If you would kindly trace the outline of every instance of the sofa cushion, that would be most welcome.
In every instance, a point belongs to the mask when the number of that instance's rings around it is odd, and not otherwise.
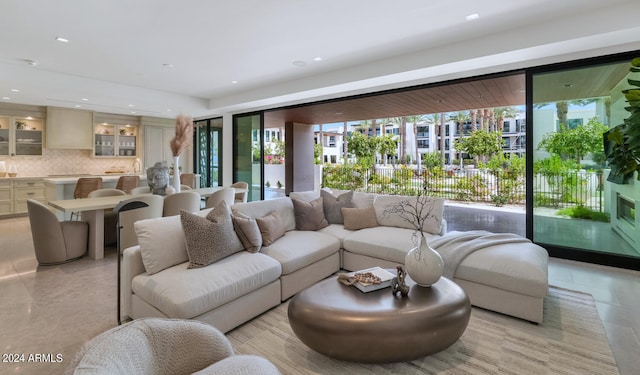
[[[329,224],[325,218],[323,207],[323,198],[320,197],[309,202],[301,201],[302,200],[292,199],[296,222],[296,229],[304,231],[313,231],[321,229],[329,225]]]
[[[166,269],[162,272],[151,275],[144,273],[134,277],[132,283],[132,291],[146,302],[154,306],[170,318],[190,319],[214,309],[273,282],[280,277],[281,271],[280,263],[274,259],[261,253],[251,253],[243,251],[231,255],[206,267],[187,270],[187,262]]]
[[[242,203],[237,203],[231,206],[232,213],[241,213],[249,217],[256,218],[263,217],[269,214],[273,211],[278,211],[286,232],[287,231],[295,229],[295,218],[293,204],[289,196],[267,200]]]
[[[237,234],[245,249],[251,253],[255,253],[259,251],[262,245],[262,235],[255,218],[251,218],[241,213],[232,214],[233,227]]]
[[[262,246],[268,246],[278,239],[284,235],[285,229],[279,214],[278,211],[272,211],[271,213],[263,217],[257,218],[256,219],[257,224],[259,228],[262,238]]]
[[[343,239],[343,248],[347,251],[354,253],[382,259],[400,264],[404,264],[405,257],[408,251],[416,246],[412,241],[415,231],[410,229],[393,227],[379,226],[374,228],[367,228],[352,232]],[[440,236],[425,233],[425,237],[429,240]]]
[[[335,196],[330,192],[323,189],[320,192],[323,204],[324,215],[329,224],[343,224],[344,222],[341,209],[344,207],[352,207],[353,191],[349,191],[345,193]]]
[[[233,228],[233,224],[230,213],[229,207],[225,201],[221,201],[205,218],[183,210],[181,210],[180,216],[186,242],[186,248],[189,260],[188,269],[203,267],[230,255],[245,249]]]
[[[368,207],[373,206],[374,202],[376,198],[377,194],[354,191],[352,201],[352,206],[358,208]],[[324,188],[321,190],[329,190],[332,194],[337,196],[345,193],[350,191],[349,190],[331,189]]]
[[[302,201],[309,202],[316,199],[320,197],[320,191],[318,190],[309,190],[311,191],[294,192],[290,192],[289,194],[289,198],[293,199],[297,199]]]
[[[425,219],[422,226],[423,231],[433,234],[440,234],[442,222],[445,201],[443,198],[429,197],[378,195],[375,200],[373,205],[375,209],[378,224],[382,226],[416,229],[414,224],[399,215],[398,210],[401,210],[403,205],[409,204],[415,208],[422,209],[424,213]],[[407,217],[412,218],[411,213],[411,207],[405,207],[404,212]],[[423,206],[419,203],[417,204],[419,198],[421,202],[425,202]]]
[[[330,224],[330,225],[318,231],[319,233],[323,233],[331,236],[338,239],[340,244],[340,248],[344,248],[342,242],[344,238],[354,231],[346,230],[342,224]]]
[[[344,221],[344,225],[345,229],[352,230],[357,230],[366,228],[370,228],[378,226],[375,210],[372,205],[371,207],[355,208],[351,208],[343,207],[342,210]]]
[[[336,238],[330,235],[314,231],[290,231],[267,248],[263,246],[261,252],[276,259],[282,265],[282,274],[289,274],[338,252],[340,248],[340,241]]]

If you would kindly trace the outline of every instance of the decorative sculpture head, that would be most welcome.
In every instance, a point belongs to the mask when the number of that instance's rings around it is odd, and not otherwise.
[[[147,181],[152,193],[158,195],[166,196],[166,190],[169,180],[169,169],[165,162],[156,162],[153,167],[147,168]]]

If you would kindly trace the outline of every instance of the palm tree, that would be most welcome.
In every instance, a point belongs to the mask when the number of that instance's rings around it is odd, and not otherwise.
[[[414,143],[414,147],[415,157],[414,159],[417,164],[418,161],[420,156],[418,150],[418,142],[417,138],[418,130],[418,124],[419,122],[423,122],[427,119],[427,115],[416,115],[412,116],[406,116],[407,122],[414,124],[413,125]]]
[[[345,120],[343,123],[343,137],[342,135],[343,143],[343,158],[344,164],[347,164],[348,152],[348,124]]]
[[[460,111],[454,113],[449,116],[449,120],[456,122],[458,129],[458,134],[460,138],[464,137],[464,123],[470,119],[470,113],[474,111],[465,112],[467,111]],[[462,161],[462,151],[461,153],[460,151],[459,156],[460,164]]]
[[[445,161],[445,149],[446,141],[445,143],[446,132],[446,128],[445,113],[443,112],[444,113],[440,113],[440,124],[441,128],[440,133],[441,133],[440,140],[440,146],[443,165],[444,165]]]
[[[498,107],[493,109],[494,113],[497,117],[497,130],[501,132],[504,130],[504,122],[505,118],[511,118],[515,117],[517,112],[515,108],[511,107]]]
[[[472,130],[471,128],[472,132],[477,130],[477,110],[473,109],[469,111],[471,122]]]
[[[400,140],[399,145],[399,159],[402,164],[406,161],[406,117],[395,117],[388,120],[394,125],[398,125],[399,129],[399,136]]]

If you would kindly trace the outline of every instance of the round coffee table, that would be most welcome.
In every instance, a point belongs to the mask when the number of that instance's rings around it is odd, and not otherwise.
[[[457,284],[443,277],[431,287],[420,287],[407,276],[406,283],[411,287],[408,296],[393,295],[390,288],[364,293],[355,287],[341,284],[332,276],[299,293],[291,299],[288,308],[288,316],[291,327],[299,339],[313,350],[336,359],[367,363],[383,363],[413,360],[444,350],[456,342],[466,329],[470,316],[471,307],[467,295]]]

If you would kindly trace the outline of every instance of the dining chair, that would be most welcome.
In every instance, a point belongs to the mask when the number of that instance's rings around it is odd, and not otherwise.
[[[230,187],[241,189],[244,189],[244,192],[239,192],[235,193],[235,203],[242,203],[247,202],[248,194],[248,182],[239,181],[230,185]]]
[[[186,185],[193,189],[194,187],[195,189],[195,174],[191,173],[184,173],[180,175],[180,184],[182,185]]]
[[[111,210],[104,209],[104,244],[107,245],[115,244],[117,240],[117,215]],[[127,195],[123,190],[111,188],[105,188],[101,189],[95,190],[88,194],[88,198],[100,197],[107,196],[112,196]]]
[[[87,198],[89,193],[95,190],[102,189],[103,187],[103,181],[101,177],[82,177],[77,180],[73,195],[74,199],[83,198]],[[73,220],[75,215],[76,220],[80,219],[80,212],[71,212],[71,220]]]
[[[207,208],[215,207],[219,203],[224,200],[230,207],[234,202],[235,189],[230,187],[226,187],[228,188],[223,188],[217,191],[216,191],[207,198],[205,206]]]
[[[130,194],[131,190],[139,186],[140,178],[139,176],[135,175],[130,175],[126,176],[120,176],[118,180],[115,188],[123,191],[128,194]]]
[[[140,187],[136,187],[130,190],[130,194],[134,195],[138,194],[142,194],[151,193],[151,190],[149,186],[138,186]]]
[[[189,191],[185,191],[165,196],[163,208],[163,216],[168,216],[179,215],[181,210],[191,212],[200,211],[201,196],[197,192]]]
[[[27,204],[30,225],[36,258],[39,264],[43,266],[64,263],[79,259],[87,252],[89,227],[87,222],[77,221],[64,221],[60,222],[55,214],[48,207],[36,200],[28,199]]]
[[[139,220],[161,217],[163,216],[163,208],[164,198],[159,195],[145,195],[132,198],[130,199],[147,203],[147,207],[126,211],[120,213],[120,224],[121,228],[120,233],[120,246],[123,252],[127,248],[138,244],[137,237],[134,228],[134,223]]]
[[[181,191],[186,190],[192,190],[192,187],[187,185],[182,184],[180,185]]]

